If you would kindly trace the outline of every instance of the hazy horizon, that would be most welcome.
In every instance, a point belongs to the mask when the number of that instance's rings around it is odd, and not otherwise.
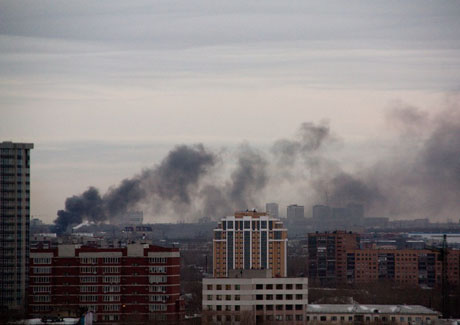
[[[244,202],[237,196],[225,204],[264,204],[273,200],[284,206],[291,203],[308,204],[320,200],[319,193],[332,187],[341,195],[344,179],[336,176],[346,175],[366,186],[373,196],[353,194],[369,204],[368,215],[395,218],[429,218],[433,220],[460,219],[457,201],[460,194],[460,157],[460,141],[455,141],[460,131],[460,3],[365,1],[307,3],[295,1],[280,1],[215,3],[211,1],[78,1],[67,2],[18,0],[0,2],[0,141],[32,142],[36,145],[31,154],[31,214],[49,222],[55,219],[57,210],[64,209],[65,199],[82,193],[93,185],[102,193],[147,169],[155,170],[177,145],[203,144],[205,152],[213,155],[212,170],[188,187],[187,198],[209,202],[210,198],[205,189],[217,179],[218,189],[225,196],[237,187],[232,175],[239,165],[242,148],[250,148],[256,163],[266,166],[260,186],[241,191],[252,197]],[[328,125],[327,140],[307,156],[298,133],[303,122],[315,127]],[[193,220],[183,213],[153,209],[151,220]],[[298,155],[289,171],[284,170],[291,162],[278,163],[280,151],[274,154],[273,145],[284,138],[283,155]],[[297,172],[291,194],[286,192],[292,179],[286,172]],[[148,206],[160,204],[155,201],[141,203]],[[192,207],[199,215],[202,205]],[[398,189],[398,196],[392,194],[393,188]]]

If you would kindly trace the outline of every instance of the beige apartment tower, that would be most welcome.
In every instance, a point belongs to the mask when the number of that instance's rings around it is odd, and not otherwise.
[[[25,295],[28,282],[29,256],[29,231],[30,209],[30,150],[34,145],[29,143],[0,142],[0,149],[0,306],[2,313],[11,310],[23,310],[26,303]]]
[[[280,220],[270,216],[265,213],[261,213],[254,211],[246,211],[244,212],[237,212],[234,216],[230,216],[223,218],[214,231],[213,248],[213,273],[214,277],[228,277],[229,270],[236,269],[271,269],[273,277],[287,277],[287,231]]]

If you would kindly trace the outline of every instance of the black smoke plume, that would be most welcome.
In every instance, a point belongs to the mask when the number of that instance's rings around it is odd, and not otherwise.
[[[200,144],[191,146],[182,145],[173,149],[159,165],[149,168],[111,188],[103,196],[92,186],[83,194],[68,198],[65,203],[65,210],[60,210],[55,222],[62,231],[85,220],[97,222],[116,222],[132,209],[142,208],[152,216],[170,216],[172,220],[180,218],[195,219],[202,217],[219,218],[239,210],[263,206],[265,202],[274,200],[285,204],[296,203],[305,204],[308,211],[313,204],[326,202],[336,206],[343,206],[349,203],[362,203],[366,208],[368,216],[384,216],[392,218],[458,218],[460,209],[460,105],[454,102],[446,110],[433,114],[400,103],[387,112],[388,132],[399,135],[386,154],[377,158],[371,163],[362,163],[360,151],[355,154],[355,168],[350,168],[351,162],[337,161],[332,153],[342,141],[331,131],[328,123],[303,123],[294,137],[275,141],[269,151],[257,150],[246,144],[228,154],[212,152]]]

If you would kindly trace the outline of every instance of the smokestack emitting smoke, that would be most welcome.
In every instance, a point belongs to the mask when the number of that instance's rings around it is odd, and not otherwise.
[[[218,154],[210,151],[200,144],[191,146],[182,145],[173,149],[159,165],[143,171],[132,178],[123,180],[120,185],[111,188],[102,196],[96,188],[92,187],[82,194],[68,198],[65,203],[65,210],[59,210],[55,223],[62,230],[86,220],[97,222],[120,219],[128,210],[144,206],[154,215],[166,215],[174,217],[204,217],[218,218],[234,211],[260,206],[269,198],[277,197],[280,192],[289,197],[301,197],[308,206],[322,201],[325,192],[329,193],[332,204],[361,203],[367,207],[368,215],[396,217],[457,217],[460,210],[460,115],[457,105],[445,111],[432,116],[413,107],[399,106],[388,112],[388,120],[402,136],[388,156],[371,165],[352,172],[344,170],[339,163],[328,157],[324,149],[338,139],[331,135],[328,123],[302,123],[294,139],[284,139],[276,141],[269,152],[262,152],[243,144],[233,157],[237,164],[229,174],[224,171],[230,164]],[[227,179],[219,181],[217,176],[228,175]]]

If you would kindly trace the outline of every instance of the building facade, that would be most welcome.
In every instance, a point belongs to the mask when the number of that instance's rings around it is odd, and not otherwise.
[[[275,322],[279,324],[306,324],[305,314],[308,301],[308,278],[286,278],[272,277],[270,270],[231,270],[228,278],[203,278],[203,316],[202,323],[207,324],[249,324],[267,322],[265,323]]]
[[[283,223],[278,219],[270,216],[265,213],[260,213],[253,211],[248,211],[244,212],[239,212],[234,215],[223,218],[214,231],[213,244],[213,273],[214,277],[227,277],[230,269],[271,269],[273,276],[283,277],[287,275],[287,229],[283,228]]]
[[[436,287],[442,285],[442,272],[443,264],[439,252],[425,249],[363,249],[347,251],[347,282],[361,284],[368,283],[384,279],[393,281],[397,283],[412,286]],[[450,249],[447,255],[447,280],[450,286],[457,287],[460,283],[460,250],[456,250]]]
[[[34,145],[30,143],[23,143],[1,142],[0,147],[0,307],[2,311],[15,310],[22,311],[26,303],[26,292],[28,283],[29,241],[30,199],[30,151]]]
[[[305,216],[304,211],[304,206],[301,206],[296,204],[292,204],[292,205],[287,206],[287,219],[289,220],[304,219]]]
[[[317,280],[323,284],[334,284],[344,282],[347,276],[347,250],[359,249],[360,241],[360,235],[355,233],[342,231],[333,231],[335,232],[315,233],[308,234],[308,273],[311,280]]]
[[[307,306],[306,317],[309,324],[415,324],[420,325],[431,324],[435,324],[437,319],[439,319],[439,313],[426,307],[418,305],[370,305],[348,304],[312,304]]]
[[[54,249],[37,249],[31,251],[30,258],[29,313],[31,317],[40,317],[45,315],[78,316],[85,310],[94,312],[96,322],[111,324],[121,321],[125,323],[136,322],[160,321],[174,324],[180,322],[184,315],[184,308],[180,293],[180,257],[178,248],[167,248],[145,244],[131,244],[123,248],[98,248],[75,245],[60,245]]]
[[[276,203],[266,203],[266,210],[267,214],[275,218],[279,218],[279,205]]]

